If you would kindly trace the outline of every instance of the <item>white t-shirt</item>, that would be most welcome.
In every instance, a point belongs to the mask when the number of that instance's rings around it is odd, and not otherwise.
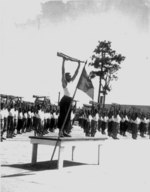
[[[59,115],[58,113],[56,114],[55,115],[55,119],[58,119]]]
[[[43,120],[44,120],[44,112],[41,110],[39,110],[38,113],[40,119]]]
[[[114,117],[114,122],[119,123],[120,123],[121,119],[119,115],[116,116],[118,117]]]
[[[27,118],[27,113],[25,112],[23,116],[26,120]]]
[[[96,113],[95,118],[96,121],[100,120],[99,119],[99,115],[100,114]]]
[[[4,113],[3,111],[4,115],[4,118],[7,118],[9,114],[7,109],[4,109]]]
[[[112,116],[108,118],[108,122],[113,121],[113,117]]]
[[[90,116],[89,114],[89,120],[91,123],[92,118],[91,114]]]
[[[37,112],[35,112],[34,115],[36,118],[40,118],[39,113]]]
[[[34,113],[32,111],[31,113],[31,118],[35,117],[34,116]]]
[[[137,117],[135,121],[136,124],[140,124],[141,121],[139,117]]]
[[[45,121],[47,118],[47,114],[48,113],[44,112],[44,117]]]
[[[28,111],[27,115],[28,113],[28,118],[31,118],[31,111]]]
[[[71,113],[71,120],[73,120],[75,116],[75,115],[72,111]]]
[[[16,119],[17,121],[18,117],[18,110],[17,110],[15,111],[14,112],[14,119]]]
[[[69,82],[65,88],[63,88],[64,92],[64,95],[70,97],[72,97],[74,93],[75,89],[73,84],[71,81],[70,84]]]
[[[9,112],[9,116],[13,117],[15,112],[13,107]]]
[[[18,115],[18,119],[23,119],[23,113],[21,111]]]
[[[104,117],[101,116],[100,119],[102,121],[104,121]]]
[[[125,121],[129,121],[127,114],[125,117]]]
[[[125,122],[125,117],[122,117],[121,120],[121,122]]]
[[[3,119],[4,119],[4,110],[0,110],[0,120]]]
[[[56,113],[54,111],[53,116],[53,118],[56,119]]]
[[[104,122],[108,122],[108,116],[104,116],[103,120]]]
[[[145,117],[143,121],[146,125],[147,123],[147,119]]]
[[[47,114],[47,119],[51,119],[51,113],[49,111]]]

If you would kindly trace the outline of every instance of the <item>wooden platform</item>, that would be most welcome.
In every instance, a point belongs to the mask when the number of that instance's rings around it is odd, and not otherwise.
[[[30,141],[33,145],[32,154],[32,158],[31,163],[34,164],[37,162],[37,158],[38,144],[46,145],[50,145],[55,146],[58,139],[57,148],[58,146],[59,148],[58,157],[58,161],[57,165],[58,169],[62,168],[63,166],[63,162],[65,158],[64,156],[64,152],[67,148],[67,146],[71,146],[72,148],[72,162],[74,159],[74,155],[75,147],[79,146],[84,145],[86,146],[87,142],[91,144],[92,145],[96,145],[94,146],[98,147],[98,166],[100,163],[100,146],[102,146],[102,145],[107,138],[108,137],[87,137],[83,138],[79,137],[65,137],[59,138],[55,136],[40,136],[42,137],[36,136],[30,136]]]

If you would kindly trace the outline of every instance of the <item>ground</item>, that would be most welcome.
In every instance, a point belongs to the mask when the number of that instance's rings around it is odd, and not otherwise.
[[[131,139],[130,135],[125,138],[122,137],[118,140],[114,140],[110,138],[103,145],[100,158],[101,162],[99,166],[97,164],[97,150],[88,145],[83,147],[77,148],[75,154],[75,161],[74,163],[70,161],[71,157],[71,149],[68,149],[66,156],[66,160],[64,163],[64,167],[61,171],[56,169],[57,149],[54,157],[54,161],[50,162],[51,154],[52,156],[53,147],[42,145],[39,146],[38,153],[38,162],[36,166],[31,166],[31,160],[32,146],[28,137],[29,135],[33,135],[33,132],[29,133],[25,133],[12,139],[9,139],[1,143],[1,148],[0,152],[1,158],[1,192],[31,192],[35,191],[50,192],[64,192],[97,191],[108,192],[113,191],[117,192],[132,191],[136,191],[148,192],[150,188],[149,189],[150,168],[149,164],[150,160],[150,139],[146,138],[139,138],[136,140]],[[80,135],[84,136],[80,129],[75,126],[72,135]],[[98,132],[96,136],[102,136]]]

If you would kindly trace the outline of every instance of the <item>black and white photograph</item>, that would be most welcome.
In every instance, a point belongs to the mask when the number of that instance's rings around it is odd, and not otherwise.
[[[84,192],[100,192],[131,192],[150,192],[150,186],[150,90],[149,86],[150,80],[150,0],[0,0],[0,72],[0,188],[0,192]]]

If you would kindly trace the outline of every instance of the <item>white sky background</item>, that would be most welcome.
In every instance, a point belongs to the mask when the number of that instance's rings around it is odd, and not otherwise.
[[[79,2],[74,5],[74,12],[70,11],[63,12],[55,5],[53,15],[47,15],[43,12],[41,4],[47,2],[46,0],[1,0],[1,28],[2,26],[1,35],[1,46],[3,61],[0,65],[1,72],[0,79],[1,84],[0,89],[0,93],[24,96],[28,101],[34,94],[45,95],[49,95],[52,101],[56,102],[58,98],[58,92],[61,91],[62,97],[61,82],[61,65],[62,59],[56,56],[58,50],[72,56],[84,60],[88,59],[97,45],[97,42],[105,40],[112,42],[112,48],[127,58],[121,65],[121,69],[118,73],[118,80],[112,84],[112,91],[106,96],[106,103],[112,103],[146,105],[150,105],[150,93],[149,89],[150,75],[149,76],[150,68],[150,12],[150,4],[148,0],[141,0],[142,5],[137,1],[132,1],[133,5],[139,8],[136,13],[134,9],[132,14],[131,4],[126,4],[126,11],[129,5],[129,12],[123,12],[117,4],[122,3],[126,0],[109,1],[107,0],[100,6],[100,2],[104,2],[104,0],[98,1],[94,1],[100,8],[99,12],[95,11],[94,8],[87,5],[78,10]],[[87,104],[90,98],[80,91],[77,91],[76,99]],[[77,64],[67,62],[67,69],[72,72],[76,69]],[[93,81],[95,88],[95,101],[97,101],[98,78]]]

